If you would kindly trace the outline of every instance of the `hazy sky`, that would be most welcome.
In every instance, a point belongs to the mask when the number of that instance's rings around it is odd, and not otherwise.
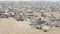
[[[0,0],[1,1],[60,1],[60,0]]]

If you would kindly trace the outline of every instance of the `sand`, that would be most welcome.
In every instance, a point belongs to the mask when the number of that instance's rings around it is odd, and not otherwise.
[[[50,31],[46,32],[44,32],[41,30],[31,28],[30,24],[29,26],[30,22],[26,21],[21,22],[23,21],[17,21],[13,18],[0,18],[0,34],[59,34],[60,33],[60,29],[59,28],[51,29]]]

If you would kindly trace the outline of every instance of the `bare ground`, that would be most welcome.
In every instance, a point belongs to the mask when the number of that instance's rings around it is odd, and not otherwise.
[[[60,29],[58,28],[51,29],[51,30],[47,32],[43,32],[42,30],[34,29],[31,28],[31,26],[29,26],[29,22],[26,21],[22,22],[17,22],[15,19],[11,18],[6,19],[8,18],[0,18],[0,34],[59,34],[60,33]]]

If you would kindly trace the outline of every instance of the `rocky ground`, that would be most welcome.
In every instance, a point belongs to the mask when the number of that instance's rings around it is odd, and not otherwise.
[[[58,28],[51,29],[50,31],[46,32],[44,32],[41,30],[31,28],[31,25],[30,27],[29,22],[25,21],[22,22],[22,21],[17,22],[14,18],[0,18],[0,34],[59,34],[60,33],[60,29]]]

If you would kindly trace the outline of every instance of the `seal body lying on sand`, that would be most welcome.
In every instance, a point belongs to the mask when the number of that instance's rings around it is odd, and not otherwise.
[[[49,26],[42,24],[41,25],[41,29],[45,32],[49,31],[50,30],[50,26]]]

